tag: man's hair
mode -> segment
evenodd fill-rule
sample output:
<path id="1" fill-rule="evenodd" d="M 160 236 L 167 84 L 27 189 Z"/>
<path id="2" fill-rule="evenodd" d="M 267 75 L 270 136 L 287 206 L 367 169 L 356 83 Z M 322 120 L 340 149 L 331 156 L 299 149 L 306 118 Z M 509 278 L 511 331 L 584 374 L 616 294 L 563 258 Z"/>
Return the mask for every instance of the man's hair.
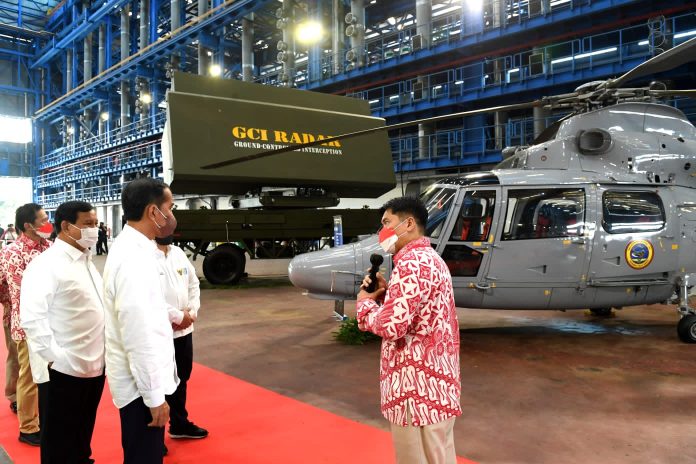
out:
<path id="1" fill-rule="evenodd" d="M 161 206 L 164 201 L 164 192 L 169 186 L 160 180 L 149 178 L 141 178 L 131 182 L 125 186 L 122 192 L 122 197 L 121 201 L 124 212 L 124 217 L 126 221 L 136 221 L 141 220 L 146 207 L 150 204 Z"/>
<path id="2" fill-rule="evenodd" d="M 61 223 L 65 220 L 72 224 L 76 223 L 78 217 L 78 213 L 83 212 L 89 212 L 95 209 L 90 203 L 80 201 L 68 201 L 59 205 L 55 213 L 55 229 L 56 233 L 61 233 Z"/>
<path id="3" fill-rule="evenodd" d="M 413 217 L 421 232 L 425 233 L 425 230 L 428 218 L 428 212 L 423 202 L 417 197 L 405 196 L 392 199 L 385 203 L 380 209 L 380 215 L 383 215 L 387 210 L 403 219 L 409 216 Z"/>
<path id="4" fill-rule="evenodd" d="M 43 208 L 41 206 L 35 203 L 28 203 L 21 206 L 16 210 L 15 218 L 15 222 L 16 226 L 21 232 L 25 232 L 24 224 L 27 223 L 33 224 L 36 220 L 38 211 L 39 211 Z"/>

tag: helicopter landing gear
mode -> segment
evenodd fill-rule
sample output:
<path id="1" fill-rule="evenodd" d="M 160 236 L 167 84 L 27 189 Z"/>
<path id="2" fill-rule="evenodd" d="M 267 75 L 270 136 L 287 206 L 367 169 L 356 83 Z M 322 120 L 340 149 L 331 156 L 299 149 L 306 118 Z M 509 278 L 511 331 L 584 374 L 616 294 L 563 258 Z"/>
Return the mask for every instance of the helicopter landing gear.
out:
<path id="1" fill-rule="evenodd" d="M 604 317 L 608 317 L 612 316 L 612 308 L 610 307 L 605 307 L 601 308 L 591 308 L 590 311 L 591 312 L 593 316 Z"/>
<path id="2" fill-rule="evenodd" d="M 677 327 L 677 331 L 680 341 L 687 343 L 696 343 L 696 310 L 690 307 L 688 302 L 689 294 L 689 285 L 688 276 L 684 276 L 679 283 L 679 302 L 678 311 L 682 315 Z"/>
<path id="3" fill-rule="evenodd" d="M 696 315 L 690 314 L 682 317 L 678 323 L 677 330 L 679 338 L 682 342 L 689 343 L 696 343 Z"/>

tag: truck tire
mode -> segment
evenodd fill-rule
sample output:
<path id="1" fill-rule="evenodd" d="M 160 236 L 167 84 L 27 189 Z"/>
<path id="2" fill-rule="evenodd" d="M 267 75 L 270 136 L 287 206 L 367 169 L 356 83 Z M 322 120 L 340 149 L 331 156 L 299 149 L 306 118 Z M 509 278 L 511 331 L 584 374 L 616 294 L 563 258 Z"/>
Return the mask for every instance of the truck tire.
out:
<path id="1" fill-rule="evenodd" d="M 203 262 L 203 272 L 206 279 L 209 283 L 216 285 L 232 285 L 237 283 L 244 276 L 244 272 L 246 260 L 244 253 L 240 248 L 232 244 L 227 243 L 218 246 L 206 256 Z"/>

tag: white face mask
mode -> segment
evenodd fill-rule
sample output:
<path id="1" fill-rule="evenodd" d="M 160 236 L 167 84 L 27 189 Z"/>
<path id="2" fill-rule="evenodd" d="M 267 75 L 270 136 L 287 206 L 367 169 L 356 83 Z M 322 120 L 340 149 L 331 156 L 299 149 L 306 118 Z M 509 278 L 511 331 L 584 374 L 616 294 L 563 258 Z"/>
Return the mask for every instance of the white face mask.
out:
<path id="1" fill-rule="evenodd" d="M 72 239 L 80 246 L 86 249 L 92 247 L 97 244 L 98 238 L 98 227 L 90 227 L 81 229 L 76 226 L 69 224 L 70 226 L 75 228 L 81 231 L 81 238 L 77 240 L 67 235 Z"/>

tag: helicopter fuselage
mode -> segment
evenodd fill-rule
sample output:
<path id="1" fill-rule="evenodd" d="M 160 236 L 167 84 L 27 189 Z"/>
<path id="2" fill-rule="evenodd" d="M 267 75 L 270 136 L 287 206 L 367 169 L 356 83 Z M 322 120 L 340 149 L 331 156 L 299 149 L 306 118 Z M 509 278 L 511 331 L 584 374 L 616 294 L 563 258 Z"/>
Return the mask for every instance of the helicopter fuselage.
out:
<path id="1" fill-rule="evenodd" d="M 430 213 L 426 233 L 447 264 L 452 275 L 457 306 L 475 308 L 528 309 L 562 309 L 601 308 L 665 302 L 696 279 L 696 129 L 680 111 L 666 105 L 647 103 L 623 103 L 572 117 L 562 123 L 553 141 L 518 149 L 495 170 L 441 180 L 428 188 L 422 196 Z M 296 286 L 306 289 L 310 296 L 337 300 L 354 299 L 372 253 L 381 252 L 373 236 L 360 242 L 296 257 L 290 265 L 290 278 Z M 392 261 L 386 258 L 382 272 L 388 277 Z"/>

